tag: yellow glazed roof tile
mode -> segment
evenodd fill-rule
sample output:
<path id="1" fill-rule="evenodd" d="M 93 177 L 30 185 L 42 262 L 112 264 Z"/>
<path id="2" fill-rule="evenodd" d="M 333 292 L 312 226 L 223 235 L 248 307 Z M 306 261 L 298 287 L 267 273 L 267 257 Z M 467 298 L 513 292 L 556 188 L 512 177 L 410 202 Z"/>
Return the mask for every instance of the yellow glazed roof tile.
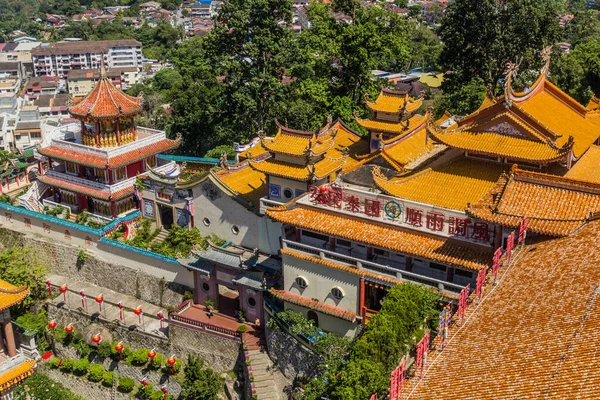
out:
<path id="1" fill-rule="evenodd" d="M 436 261 L 469 269 L 478 270 L 490 263 L 492 254 L 491 247 L 478 245 L 450 238 L 446 238 L 393 227 L 378 223 L 374 221 L 338 214 L 302 205 L 297 205 L 292 209 L 286 210 L 285 206 L 268 208 L 266 214 L 271 218 L 276 221 L 310 230 L 388 249 L 413 256 L 426 258 Z"/>
<path id="2" fill-rule="evenodd" d="M 565 175 L 565 177 L 580 180 L 597 183 L 600 183 L 600 147 L 593 144 L 586 152 Z"/>
<path id="3" fill-rule="evenodd" d="M 371 131 L 378 132 L 385 132 L 399 135 L 410 131 L 423 123 L 426 119 L 426 117 L 418 114 L 411 116 L 408 120 L 401 122 L 397 122 L 373 119 L 358 119 L 356 120 L 359 125 Z"/>
<path id="4" fill-rule="evenodd" d="M 410 113 L 419 109 L 422 104 L 422 99 L 413 99 L 405 93 L 391 91 L 383 89 L 379 95 L 375 102 L 367 102 L 366 104 L 369 109 L 376 112 L 393 113 L 398 113 L 403 109 L 406 103 L 406 111 Z"/>
<path id="5" fill-rule="evenodd" d="M 259 200 L 266 195 L 267 191 L 266 184 L 266 178 L 265 174 L 247 165 L 234 171 L 230 171 L 222 170 L 216 175 L 219 180 L 230 189 L 255 205 L 259 205 Z"/>
<path id="6" fill-rule="evenodd" d="M 434 144 L 431 140 L 427 141 L 427 132 L 425 126 L 408 137 L 385 146 L 383 151 L 396 162 L 402 165 L 406 165 L 415 160 L 422 155 L 433 149 Z"/>
<path id="7" fill-rule="evenodd" d="M 10 384 L 10 386 L 17 384 L 24 379 L 28 377 L 33 373 L 33 369 L 36 365 L 36 361 L 32 360 L 27 360 L 13 368 L 0 374 L 0 386 L 1 386 Z M 0 387 L 0 392 L 3 389 Z"/>
<path id="8" fill-rule="evenodd" d="M 5 281 L 0 280 L 0 311 L 7 309 L 23 301 L 27 296 L 30 290 L 25 286 L 17 287 Z"/>
<path id="9" fill-rule="evenodd" d="M 506 169 L 506 165 L 463 158 L 459 159 L 435 168 L 429 168 L 406 177 L 388 179 L 374 172 L 375 183 L 385 192 L 393 196 L 400 198 L 455 210 L 464 211 L 468 203 L 477 201 L 487 193 L 495 184 L 502 172 Z"/>

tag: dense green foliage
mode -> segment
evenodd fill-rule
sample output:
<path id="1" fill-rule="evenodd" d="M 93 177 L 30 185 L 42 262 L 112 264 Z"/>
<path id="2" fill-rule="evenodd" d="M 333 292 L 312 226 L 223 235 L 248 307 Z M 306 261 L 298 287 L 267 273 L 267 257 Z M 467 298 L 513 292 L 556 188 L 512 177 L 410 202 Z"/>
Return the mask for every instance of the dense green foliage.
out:
<path id="1" fill-rule="evenodd" d="M 135 382 L 132 378 L 126 377 L 120 377 L 118 381 L 118 390 L 125 393 L 131 392 L 135 386 Z"/>
<path id="2" fill-rule="evenodd" d="M 2 279 L 16 286 L 28 286 L 30 294 L 23 302 L 11 308 L 13 315 L 18 316 L 24 313 L 30 306 L 32 302 L 45 297 L 46 293 L 45 281 L 47 273 L 47 269 L 43 263 L 32 249 L 28 247 L 11 247 L 0 253 L 0 275 Z"/>
<path id="3" fill-rule="evenodd" d="M 182 392 L 180 398 L 187 400 L 194 400 L 198 399 L 207 400 L 215 400 L 219 397 L 217 395 L 221 392 L 223 383 L 221 377 L 213 370 L 204 366 L 203 360 L 197 357 L 190 355 L 184 368 L 184 379 L 182 383 Z"/>
<path id="4" fill-rule="evenodd" d="M 14 390 L 13 395 L 15 400 L 37 399 L 52 400 L 83 400 L 80 396 L 75 394 L 61 384 L 52 380 L 52 379 L 40 372 L 36 372 L 25 380 L 22 384 L 16 386 Z"/>
<path id="5" fill-rule="evenodd" d="M 100 364 L 93 364 L 89 369 L 89 374 L 88 379 L 92 382 L 99 382 L 103 379 L 105 374 L 105 370 L 103 366 Z M 112 379 L 111 382 L 112 384 Z"/>
<path id="6" fill-rule="evenodd" d="M 427 328 L 431 328 L 436 316 L 439 296 L 419 286 L 412 284 L 404 284 L 393 287 L 388 291 L 380 311 L 367 326 L 363 335 L 351 345 L 345 357 L 340 356 L 332 360 L 330 355 L 337 353 L 330 344 L 325 344 L 328 356 L 322 364 L 323 374 L 312 379 L 306 387 L 302 398 L 306 400 L 315 399 L 324 394 L 332 400 L 361 400 L 369 397 L 377 391 L 382 398 L 389 390 L 389 373 L 399 362 L 401 358 L 412 350 Z M 343 351 L 343 347 L 337 348 Z"/>

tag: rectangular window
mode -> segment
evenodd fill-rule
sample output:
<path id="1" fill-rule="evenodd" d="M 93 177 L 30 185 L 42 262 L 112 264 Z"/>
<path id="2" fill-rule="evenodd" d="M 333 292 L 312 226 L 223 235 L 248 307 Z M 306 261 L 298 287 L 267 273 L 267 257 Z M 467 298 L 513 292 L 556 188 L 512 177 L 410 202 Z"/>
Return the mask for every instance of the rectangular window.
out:
<path id="1" fill-rule="evenodd" d="M 303 230 L 302 231 L 302 235 L 305 236 L 317 239 L 324 241 L 329 241 L 329 237 L 324 235 L 319 234 L 314 232 Z"/>
<path id="2" fill-rule="evenodd" d="M 351 246 L 351 242 L 346 240 L 338 239 L 336 241 L 337 246 L 338 245 L 344 247 L 350 248 Z"/>
<path id="3" fill-rule="evenodd" d="M 117 181 L 120 181 L 126 178 L 126 168 L 124 167 L 122 168 L 120 168 L 115 171 Z"/>
<path id="4" fill-rule="evenodd" d="M 78 165 L 72 162 L 67 162 L 69 161 L 65 162 L 65 166 L 67 173 L 73 174 L 77 174 L 78 172 Z"/>
<path id="5" fill-rule="evenodd" d="M 15 135 L 15 137 L 16 141 L 20 141 L 21 139 L 21 135 Z"/>
<path id="6" fill-rule="evenodd" d="M 375 254 L 381 256 L 389 256 L 389 252 L 385 250 L 377 248 L 373 248 L 374 255 Z"/>
<path id="7" fill-rule="evenodd" d="M 454 272 L 455 274 L 456 275 L 464 277 L 471 279 L 473 278 L 473 273 L 469 271 L 467 271 L 460 269 L 456 268 Z"/>
<path id="8" fill-rule="evenodd" d="M 41 133 L 39 132 L 31 132 L 30 134 L 30 138 L 33 139 L 40 139 L 41 137 Z"/>
<path id="9" fill-rule="evenodd" d="M 430 268 L 433 269 L 446 272 L 446 266 L 441 264 L 431 262 L 429 265 Z"/>

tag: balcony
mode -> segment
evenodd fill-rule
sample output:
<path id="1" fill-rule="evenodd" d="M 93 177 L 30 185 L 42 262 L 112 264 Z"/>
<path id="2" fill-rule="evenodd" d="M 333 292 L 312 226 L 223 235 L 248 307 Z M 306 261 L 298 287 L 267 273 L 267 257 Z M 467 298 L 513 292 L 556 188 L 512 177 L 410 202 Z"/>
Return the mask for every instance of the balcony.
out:
<path id="1" fill-rule="evenodd" d="M 275 201 L 276 200 L 271 200 L 266 196 L 260 199 L 260 214 L 264 216 L 267 207 L 279 206 L 284 204 L 286 203 Z"/>
<path id="2" fill-rule="evenodd" d="M 390 266 L 345 255 L 296 242 L 287 239 L 283 239 L 283 249 L 288 249 L 308 255 L 317 257 L 323 260 L 331 261 L 348 266 L 352 266 L 360 270 L 370 271 L 391 278 L 403 281 L 415 283 L 433 287 L 446 294 L 456 296 L 463 288 L 463 286 L 453 283 L 414 273 Z"/>

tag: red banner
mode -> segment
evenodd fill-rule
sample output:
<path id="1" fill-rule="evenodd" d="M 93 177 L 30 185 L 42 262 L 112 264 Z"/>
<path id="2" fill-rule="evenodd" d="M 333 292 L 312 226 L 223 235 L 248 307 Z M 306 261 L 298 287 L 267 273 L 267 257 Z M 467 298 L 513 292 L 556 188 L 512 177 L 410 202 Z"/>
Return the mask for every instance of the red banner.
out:
<path id="1" fill-rule="evenodd" d="M 519 233 L 518 242 L 519 244 L 523 243 L 526 237 L 526 233 L 528 228 L 528 217 L 524 216 L 521 220 L 519 227 Z"/>
<path id="2" fill-rule="evenodd" d="M 464 288 L 462 290 L 459 296 L 458 309 L 457 314 L 461 321 L 463 320 L 467 304 L 468 297 L 470 293 L 470 284 L 469 284 Z"/>
<path id="3" fill-rule="evenodd" d="M 507 264 L 510 265 L 512 251 L 514 248 L 515 237 L 515 233 L 514 231 L 508 236 L 506 250 Z"/>
<path id="4" fill-rule="evenodd" d="M 485 268 L 480 269 L 476 281 L 476 295 L 480 298 L 482 297 L 483 291 L 483 287 L 485 283 L 487 271 L 487 267 L 483 267 Z"/>
<path id="5" fill-rule="evenodd" d="M 501 263 L 502 249 L 503 251 L 502 247 L 499 247 L 495 252 L 493 257 L 492 274 L 493 272 L 494 282 L 496 278 L 498 270 L 499 270 Z"/>
<path id="6" fill-rule="evenodd" d="M 422 372 L 425 366 L 430 342 L 430 334 L 431 333 L 427 332 L 417 345 L 416 364 L 416 369 L 420 371 L 420 375 L 422 378 Z"/>

